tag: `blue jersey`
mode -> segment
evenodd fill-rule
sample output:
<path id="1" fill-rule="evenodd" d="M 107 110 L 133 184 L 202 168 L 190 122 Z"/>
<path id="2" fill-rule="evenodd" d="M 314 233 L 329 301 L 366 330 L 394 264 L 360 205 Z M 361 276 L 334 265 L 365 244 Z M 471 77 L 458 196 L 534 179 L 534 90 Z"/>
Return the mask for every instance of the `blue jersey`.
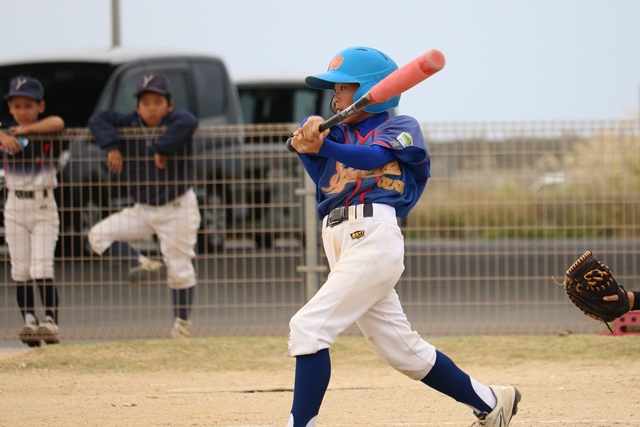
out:
<path id="1" fill-rule="evenodd" d="M 197 118 L 185 110 L 173 110 L 164 117 L 159 126 L 166 126 L 165 132 L 157 138 L 148 137 L 119 140 L 118 127 L 141 127 L 143 136 L 145 125 L 137 113 L 100 112 L 91 117 L 88 124 L 99 146 L 104 149 L 120 148 L 123 159 L 123 178 L 130 183 L 130 195 L 136 202 L 152 205 L 163 205 L 179 197 L 192 187 L 194 179 L 193 169 L 193 148 L 192 137 L 198 125 Z M 167 157 L 167 163 L 164 169 L 157 168 L 154 161 L 155 152 Z"/>
<path id="2" fill-rule="evenodd" d="M 368 203 L 380 203 L 394 206 L 398 217 L 405 217 L 415 205 L 423 193 L 430 174 L 430 159 L 419 123 L 411 116 L 399 116 L 390 119 L 386 112 L 368 118 L 353 125 L 340 124 L 332 127 L 325 140 L 343 144 L 358 145 L 378 145 L 393 151 L 394 160 L 374 169 L 366 170 L 355 169 L 347 164 L 316 154 L 301 154 L 300 158 L 305 168 L 316 185 L 319 218 L 324 218 L 333 208 Z"/>

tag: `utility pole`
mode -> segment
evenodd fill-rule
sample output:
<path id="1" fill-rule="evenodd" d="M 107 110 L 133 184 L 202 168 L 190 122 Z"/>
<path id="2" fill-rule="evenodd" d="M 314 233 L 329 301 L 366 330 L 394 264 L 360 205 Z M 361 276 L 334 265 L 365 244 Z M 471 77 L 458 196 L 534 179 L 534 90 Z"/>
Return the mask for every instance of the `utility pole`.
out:
<path id="1" fill-rule="evenodd" d="M 118 47 L 121 45 L 120 16 L 120 4 L 119 0 L 111 0 L 111 23 L 112 21 L 111 29 L 112 35 L 111 47 Z"/>

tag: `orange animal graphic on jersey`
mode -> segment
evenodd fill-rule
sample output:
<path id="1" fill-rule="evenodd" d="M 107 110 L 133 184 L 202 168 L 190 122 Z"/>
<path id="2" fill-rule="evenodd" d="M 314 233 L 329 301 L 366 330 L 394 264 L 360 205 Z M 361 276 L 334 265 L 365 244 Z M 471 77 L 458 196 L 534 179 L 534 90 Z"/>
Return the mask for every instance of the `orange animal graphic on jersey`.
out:
<path id="1" fill-rule="evenodd" d="M 384 175 L 401 176 L 401 171 L 398 161 L 392 161 L 382 166 L 372 170 L 360 170 L 349 167 L 345 167 L 342 163 L 336 161 L 336 173 L 330 178 L 329 186 L 325 187 L 322 187 L 322 191 L 328 194 L 338 194 L 343 191 L 346 185 L 350 183 L 355 182 L 359 179 L 380 177 Z M 389 181 L 388 177 L 385 181 Z M 400 187 L 405 187 L 402 184 Z M 394 187 L 399 187 L 398 185 Z"/>

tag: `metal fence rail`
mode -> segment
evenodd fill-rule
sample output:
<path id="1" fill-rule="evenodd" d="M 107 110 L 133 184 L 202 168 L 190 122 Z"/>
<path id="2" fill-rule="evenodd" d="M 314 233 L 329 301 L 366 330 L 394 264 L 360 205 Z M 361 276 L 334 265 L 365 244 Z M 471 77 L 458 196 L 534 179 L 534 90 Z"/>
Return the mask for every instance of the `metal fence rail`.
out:
<path id="1" fill-rule="evenodd" d="M 432 158 L 432 176 L 422 200 L 402 223 L 406 249 L 405 272 L 397 288 L 413 327 L 427 336 L 477 334 L 553 334 L 561 331 L 596 332 L 605 328 L 575 310 L 551 276 L 561 281 L 568 266 L 587 249 L 609 265 L 626 288 L 638 289 L 640 242 L 640 123 L 636 121 L 467 123 L 424 123 L 423 129 Z M 195 336 L 287 334 L 289 319 L 327 275 L 313 203 L 313 192 L 297 158 L 283 147 L 293 127 L 284 126 L 202 127 L 195 137 L 196 190 L 202 217 L 195 263 L 198 277 L 193 317 Z M 56 253 L 56 280 L 60 294 L 60 327 L 63 341 L 167 337 L 172 318 L 169 291 L 165 283 L 141 288 L 129 286 L 126 266 L 117 260 L 92 254 L 86 240 L 87 231 L 95 222 L 131 203 L 127 183 L 104 168 L 105 153 L 99 151 L 86 129 L 69 129 L 61 135 L 39 136 L 64 145 L 56 196 L 61 220 L 61 232 Z M 0 269 L 0 341 L 15 341 L 22 322 L 17 306 L 8 252 L 4 249 Z M 141 251 L 156 259 L 160 256 L 155 238 L 134 242 Z M 121 137 L 135 139 L 141 135 L 124 129 Z"/>

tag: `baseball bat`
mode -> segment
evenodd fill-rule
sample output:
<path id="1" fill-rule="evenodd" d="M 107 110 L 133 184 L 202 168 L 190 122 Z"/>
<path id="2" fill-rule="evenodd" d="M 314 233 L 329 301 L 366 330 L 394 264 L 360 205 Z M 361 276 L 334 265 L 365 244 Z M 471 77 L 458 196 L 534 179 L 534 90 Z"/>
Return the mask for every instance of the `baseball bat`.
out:
<path id="1" fill-rule="evenodd" d="M 428 51 L 396 70 L 379 82 L 360 98 L 344 110 L 336 114 L 319 125 L 319 131 L 322 132 L 332 126 L 341 122 L 350 116 L 372 105 L 384 102 L 410 89 L 425 80 L 439 71 L 445 66 L 445 60 L 444 55 L 439 51 L 434 49 Z M 287 149 L 292 152 L 297 152 L 291 145 L 292 138 L 289 138 L 286 143 Z"/>

